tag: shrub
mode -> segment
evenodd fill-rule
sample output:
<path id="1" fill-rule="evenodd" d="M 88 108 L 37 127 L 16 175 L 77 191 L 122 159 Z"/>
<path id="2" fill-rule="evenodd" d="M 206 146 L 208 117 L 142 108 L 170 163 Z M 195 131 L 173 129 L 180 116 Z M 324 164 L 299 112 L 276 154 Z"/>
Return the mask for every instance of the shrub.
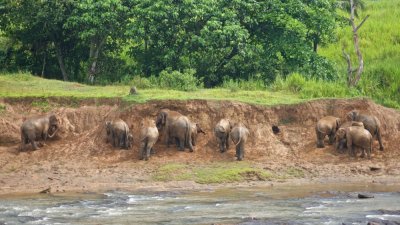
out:
<path id="1" fill-rule="evenodd" d="M 239 79 L 237 80 L 227 78 L 223 80 L 222 87 L 228 89 L 229 89 L 233 92 L 235 92 L 239 90 L 253 90 L 251 91 L 258 90 L 265 90 L 266 88 L 265 84 L 264 83 L 261 79 L 257 79 L 251 78 L 248 80 Z"/>
<path id="2" fill-rule="evenodd" d="M 162 88 L 168 88 L 177 90 L 188 91 L 193 91 L 201 87 L 200 82 L 201 84 L 201 80 L 197 79 L 194 74 L 196 73 L 196 71 L 192 69 L 188 69 L 183 71 L 184 72 L 176 71 L 172 71 L 171 67 L 166 69 L 162 71 L 159 76 L 159 86 Z"/>

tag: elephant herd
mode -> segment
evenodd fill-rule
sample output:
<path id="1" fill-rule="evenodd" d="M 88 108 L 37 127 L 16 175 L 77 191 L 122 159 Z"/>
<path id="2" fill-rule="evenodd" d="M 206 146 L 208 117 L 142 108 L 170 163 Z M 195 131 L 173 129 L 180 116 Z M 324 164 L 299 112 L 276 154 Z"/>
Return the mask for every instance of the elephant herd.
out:
<path id="1" fill-rule="evenodd" d="M 330 145 L 335 143 L 337 151 L 343 152 L 345 146 L 346 147 L 350 155 L 356 157 L 357 155 L 356 149 L 361 148 L 361 157 L 365 157 L 365 153 L 369 159 L 371 156 L 373 141 L 375 137 L 378 139 L 380 150 L 383 151 L 384 147 L 382 142 L 380 121 L 375 116 L 363 114 L 356 110 L 353 110 L 346 114 L 348 121 L 342 124 L 340 118 L 329 116 L 324 117 L 319 120 L 315 128 L 317 139 L 317 147 L 322 148 L 324 147 L 324 138 L 328 135 Z"/>
<path id="2" fill-rule="evenodd" d="M 317 123 L 315 127 L 318 148 L 324 148 L 324 137 L 329 136 L 329 144 L 335 144 L 337 151 L 343 152 L 345 146 L 351 155 L 357 157 L 356 148 L 362 149 L 361 157 L 371 157 L 373 139 L 376 137 L 379 140 L 380 150 L 384 149 L 381 136 L 381 125 L 378 119 L 374 116 L 362 114 L 357 110 L 353 110 L 346 114 L 348 121 L 342 124 L 340 118 L 332 116 L 327 116 L 320 119 Z M 157 115 L 156 120 L 152 119 L 144 119 L 141 123 L 140 138 L 139 159 L 144 160 L 148 160 L 151 154 L 154 153 L 154 144 L 159 140 L 159 132 L 162 132 L 165 143 L 168 147 L 172 144 L 177 146 L 180 151 L 184 151 L 187 147 L 192 153 L 197 141 L 197 137 L 199 133 L 206 134 L 198 123 L 194 123 L 187 117 L 176 111 L 166 109 L 162 109 Z M 34 150 L 38 149 L 42 145 L 39 141 L 54 137 L 58 130 L 60 125 L 58 119 L 53 113 L 49 115 L 36 117 L 25 120 L 21 126 L 21 139 L 22 143 L 20 149 L 23 150 L 26 144 L 31 144 Z M 232 141 L 235 146 L 237 160 L 243 160 L 245 145 L 249 136 L 249 129 L 242 123 L 232 123 L 228 118 L 222 118 L 214 127 L 213 133 L 218 143 L 220 152 L 223 153 L 229 149 L 229 142 Z M 133 137 L 126 122 L 120 119 L 105 122 L 106 138 L 106 142 L 111 143 L 113 147 L 123 148 L 128 149 L 132 147 L 133 141 Z"/>
<path id="3" fill-rule="evenodd" d="M 148 160 L 151 154 L 154 153 L 154 144 L 159 140 L 159 130 L 163 135 L 165 143 L 168 148 L 171 143 L 176 145 L 180 151 L 184 151 L 185 148 L 189 148 L 192 153 L 197 141 L 197 137 L 199 133 L 206 134 L 198 123 L 191 122 L 188 117 L 178 112 L 167 109 L 162 109 L 158 114 L 156 120 L 147 118 L 141 122 L 140 137 L 139 160 Z M 31 144 L 35 151 L 39 148 L 37 142 L 41 145 L 38 141 L 42 140 L 45 142 L 47 138 L 51 138 L 56 134 L 59 129 L 60 124 L 56 116 L 52 114 L 43 116 L 30 118 L 22 123 L 21 128 L 21 138 L 22 142 L 20 150 L 24 149 L 26 144 Z M 236 148 L 236 154 L 237 160 L 243 160 L 245 145 L 249 135 L 249 131 L 243 123 L 238 123 L 234 124 L 228 119 L 223 118 L 215 125 L 214 134 L 218 141 L 220 152 L 223 153 L 229 148 L 229 139 L 231 139 Z M 128 149 L 132 147 L 133 141 L 133 136 L 126 122 L 120 119 L 105 122 L 106 138 L 106 142 L 111 143 L 112 147 Z"/>

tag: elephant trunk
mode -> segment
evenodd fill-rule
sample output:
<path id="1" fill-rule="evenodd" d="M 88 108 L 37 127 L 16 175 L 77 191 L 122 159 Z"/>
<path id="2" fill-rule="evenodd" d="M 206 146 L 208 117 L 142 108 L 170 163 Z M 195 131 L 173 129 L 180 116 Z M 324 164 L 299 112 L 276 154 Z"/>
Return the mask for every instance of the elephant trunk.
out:
<path id="1" fill-rule="evenodd" d="M 58 125 L 56 129 L 53 133 L 53 134 L 50 135 L 49 133 L 48 136 L 49 138 L 53 138 L 56 133 L 57 133 L 59 129 Z"/>

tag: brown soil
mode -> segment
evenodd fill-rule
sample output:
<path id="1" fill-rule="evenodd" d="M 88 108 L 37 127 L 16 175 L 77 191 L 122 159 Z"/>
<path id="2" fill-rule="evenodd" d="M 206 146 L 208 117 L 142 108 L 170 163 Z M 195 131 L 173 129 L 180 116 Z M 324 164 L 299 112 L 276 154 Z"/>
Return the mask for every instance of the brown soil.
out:
<path id="1" fill-rule="evenodd" d="M 198 187 L 202 186 L 191 181 L 162 183 L 153 181 L 152 176 L 159 166 L 167 163 L 210 164 L 217 162 L 230 162 L 235 160 L 233 146 L 226 154 L 219 153 L 216 141 L 211 130 L 220 118 L 224 117 L 243 122 L 249 127 L 251 134 L 245 153 L 245 160 L 272 172 L 278 172 L 293 167 L 302 169 L 304 176 L 300 182 L 326 182 L 330 180 L 346 182 L 357 181 L 393 183 L 400 180 L 400 141 L 400 112 L 376 104 L 366 99 L 340 100 L 320 100 L 294 105 L 286 105 L 271 107 L 256 106 L 236 102 L 195 100 L 189 101 L 157 101 L 129 106 L 122 104 L 120 100 L 102 100 L 101 105 L 96 101 L 69 102 L 65 99 L 47 99 L 53 107 L 52 111 L 60 118 L 62 127 L 54 139 L 47 141 L 46 145 L 33 152 L 30 146 L 23 153 L 18 150 L 20 143 L 20 126 L 25 118 L 42 114 L 42 109 L 31 106 L 32 99 L 18 100 L 0 99 L 0 103 L 6 106 L 6 110 L 0 113 L 0 194 L 16 192 L 36 192 L 51 187 L 53 192 L 62 191 L 95 191 L 107 189 L 151 187 L 151 188 Z M 317 119 L 327 115 L 339 116 L 344 120 L 345 114 L 352 109 L 358 109 L 363 112 L 375 115 L 381 121 L 385 151 L 379 151 L 377 141 L 375 141 L 371 160 L 350 158 L 347 154 L 338 154 L 332 146 L 327 145 L 324 149 L 317 149 L 314 127 Z M 155 118 L 158 111 L 163 108 L 176 110 L 186 115 L 193 121 L 200 123 L 207 134 L 199 136 L 197 145 L 194 152 L 180 152 L 171 146 L 168 150 L 160 141 L 155 145 L 156 153 L 148 162 L 138 160 L 138 140 L 140 122 L 144 117 Z M 104 121 L 120 117 L 130 125 L 134 135 L 134 147 L 130 150 L 113 149 L 109 144 L 105 143 Z M 259 181 L 232 185 L 270 185 L 272 181 Z M 271 127 L 276 124 L 280 130 L 280 134 L 274 134 Z M 72 105 L 76 107 L 63 107 L 59 105 Z M 298 182 L 290 179 L 288 182 Z"/>

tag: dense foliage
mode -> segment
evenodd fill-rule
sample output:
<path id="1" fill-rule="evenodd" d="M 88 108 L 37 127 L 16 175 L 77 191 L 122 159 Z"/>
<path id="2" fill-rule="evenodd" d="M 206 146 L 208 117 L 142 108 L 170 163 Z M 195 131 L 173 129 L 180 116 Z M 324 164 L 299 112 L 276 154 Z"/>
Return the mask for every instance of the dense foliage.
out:
<path id="1" fill-rule="evenodd" d="M 331 64 L 316 52 L 320 45 L 333 41 L 337 20 L 335 0 L 114 0 L 52 1 L 30 0 L 1 0 L 0 11 L 0 21 L 1 39 L 0 60 L 3 70 L 9 71 L 26 70 L 45 77 L 68 80 L 85 81 L 89 77 L 96 77 L 96 82 L 105 83 L 119 81 L 138 74 L 147 77 L 168 73 L 183 74 L 187 71 L 192 71 L 195 79 L 203 81 L 206 87 L 216 86 L 228 79 L 257 79 L 267 82 L 274 80 L 277 75 L 285 76 L 292 72 L 301 72 L 311 77 L 334 79 L 336 74 Z"/>

